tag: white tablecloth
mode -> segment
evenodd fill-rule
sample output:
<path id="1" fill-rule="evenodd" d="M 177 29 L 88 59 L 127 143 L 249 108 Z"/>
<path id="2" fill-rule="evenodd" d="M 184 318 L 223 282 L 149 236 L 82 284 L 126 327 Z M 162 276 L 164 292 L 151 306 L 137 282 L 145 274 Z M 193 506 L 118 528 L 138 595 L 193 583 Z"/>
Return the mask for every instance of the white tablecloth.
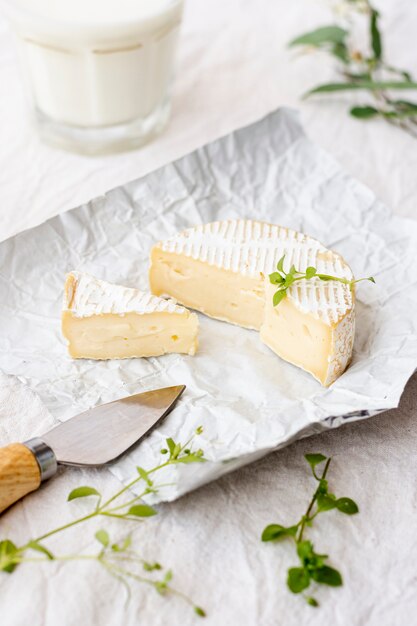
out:
<path id="1" fill-rule="evenodd" d="M 207 609 L 207 624 L 250 626 L 321 624 L 393 626 L 413 623 L 417 610 L 416 580 L 417 538 L 415 527 L 417 496 L 415 488 L 417 380 L 416 375 L 407 388 L 399 410 L 297 443 L 172 504 L 160 506 L 160 514 L 144 524 L 135 532 L 135 541 L 148 559 L 157 559 L 175 570 L 175 584 Z M 284 46 L 289 38 L 330 20 L 326 4 L 309 0 L 189 0 L 185 17 L 179 59 L 172 122 L 163 137 L 139 151 L 103 158 L 86 158 L 55 151 L 40 144 L 28 126 L 11 34 L 6 24 L 0 20 L 0 240 L 7 237 L 176 158 L 217 137 L 254 120 L 283 104 L 300 107 L 305 128 L 312 138 L 338 158 L 346 169 L 371 187 L 398 214 L 416 218 L 417 146 L 415 139 L 379 121 L 365 124 L 347 117 L 347 95 L 321 101 L 298 102 L 299 95 L 311 85 L 333 78 L 329 62 L 318 56 L 298 58 Z M 1 625 L 70 626 L 74 624 L 155 626 L 199 623 L 197 617 L 177 598 L 161 598 L 151 590 L 138 586 L 127 609 L 121 587 L 95 564 L 48 564 L 23 566 L 11 576 L 0 575 L 0 621 Z M 318 550 L 331 553 L 331 563 L 342 571 L 346 584 L 340 589 L 323 588 L 317 594 L 323 606 L 315 611 L 285 589 L 286 569 L 296 562 L 290 545 L 261 544 L 258 537 L 267 522 L 291 523 L 303 512 L 313 488 L 302 454 L 318 450 L 335 457 L 329 480 L 337 494 L 352 496 L 360 504 L 360 514 L 351 518 L 328 512 L 310 533 Z M 74 513 L 65 502 L 69 489 L 80 484 L 94 484 L 108 493 L 118 485 L 108 472 L 66 471 L 0 518 L 0 535 L 21 542 L 67 520 Z M 18 381 L 0 381 L 0 440 L 6 442 L 41 432 L 52 419 L 36 399 L 29 399 Z M 393 62 L 417 73 L 414 39 L 417 31 L 417 7 L 412 0 L 380 0 L 387 52 Z M 67 533 L 65 540 L 50 544 L 68 552 L 82 541 L 88 546 L 96 528 L 93 523 L 89 531 Z M 118 524 L 106 525 L 115 532 L 123 532 Z"/>

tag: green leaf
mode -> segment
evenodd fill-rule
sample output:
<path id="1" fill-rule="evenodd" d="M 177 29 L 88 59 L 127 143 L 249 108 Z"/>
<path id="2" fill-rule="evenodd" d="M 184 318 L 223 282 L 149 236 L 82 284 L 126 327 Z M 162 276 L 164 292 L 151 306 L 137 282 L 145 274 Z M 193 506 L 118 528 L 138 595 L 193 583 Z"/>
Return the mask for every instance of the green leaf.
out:
<path id="1" fill-rule="evenodd" d="M 148 486 L 152 486 L 153 484 L 152 480 L 150 480 L 150 479 L 147 472 L 142 468 L 140 466 L 136 466 L 138 467 L 136 468 L 139 475 L 148 485 Z"/>
<path id="2" fill-rule="evenodd" d="M 134 505 L 130 507 L 127 514 L 139 517 L 148 517 L 153 516 L 157 514 L 157 511 L 152 507 L 148 505 L 144 504 L 139 504 L 141 505 Z"/>
<path id="3" fill-rule="evenodd" d="M 101 529 L 102 530 L 98 530 L 95 534 L 95 538 L 105 547 L 108 547 L 110 541 L 108 533 L 105 530 Z"/>
<path id="4" fill-rule="evenodd" d="M 155 588 L 158 593 L 162 595 L 164 595 L 166 591 L 167 587 L 167 585 L 162 581 L 157 581 L 155 584 Z"/>
<path id="5" fill-rule="evenodd" d="M 289 46 L 306 45 L 311 45 L 317 47 L 323 44 L 332 43 L 334 44 L 343 43 L 347 34 L 347 31 L 336 25 L 331 25 L 329 26 L 321 27 L 298 37 L 292 40 L 289 44 Z"/>
<path id="6" fill-rule="evenodd" d="M 384 66 L 386 70 L 387 70 L 393 73 L 401 76 L 406 80 L 411 81 L 413 80 L 412 75 L 410 72 L 402 70 L 403 69 L 395 68 L 393 67 L 385 64 Z"/>
<path id="7" fill-rule="evenodd" d="M 87 486 L 82 486 L 77 488 L 76 488 L 69 493 L 67 500 L 69 501 L 73 500 L 77 498 L 84 497 L 92 495 L 99 496 L 101 495 L 95 488 Z"/>
<path id="8" fill-rule="evenodd" d="M 413 81 L 359 81 L 361 82 L 341 83 L 327 83 L 314 88 L 305 94 L 305 97 L 315 94 L 324 93 L 344 91 L 361 90 L 377 91 L 388 90 L 412 90 L 417 89 L 417 83 Z"/>
<path id="9" fill-rule="evenodd" d="M 12 573 L 19 563 L 13 561 L 18 555 L 18 549 L 16 545 L 10 540 L 7 539 L 0 541 L 0 571 L 4 571 L 8 573 Z"/>
<path id="10" fill-rule="evenodd" d="M 143 561 L 143 569 L 146 571 L 150 571 L 161 570 L 162 568 L 162 567 L 159 563 L 155 562 L 156 563 L 150 563 L 145 561 L 144 563 Z"/>
<path id="11" fill-rule="evenodd" d="M 309 586 L 310 582 L 310 574 L 303 568 L 296 568 L 289 568 L 288 573 L 287 584 L 290 590 L 294 593 L 300 593 Z"/>
<path id="12" fill-rule="evenodd" d="M 177 443 L 174 448 L 174 449 L 172 453 L 172 457 L 175 459 L 177 458 L 181 451 L 181 445 L 178 443 Z"/>
<path id="13" fill-rule="evenodd" d="M 277 264 L 277 269 L 279 272 L 283 272 L 283 265 L 285 258 L 285 253 L 279 260 Z"/>
<path id="14" fill-rule="evenodd" d="M 342 586 L 343 582 L 341 575 L 337 570 L 328 566 L 324 565 L 311 573 L 311 577 L 318 583 L 325 584 L 331 586 Z"/>
<path id="15" fill-rule="evenodd" d="M 368 81 L 372 80 L 372 75 L 368 72 L 357 73 L 357 72 L 351 73 L 353 72 L 346 72 L 346 77 L 352 80 L 362 80 Z"/>
<path id="16" fill-rule="evenodd" d="M 289 287 L 294 283 L 295 277 L 293 274 L 289 273 L 288 273 L 285 278 L 284 283 L 284 287 L 282 287 L 286 290 Z"/>
<path id="17" fill-rule="evenodd" d="M 400 110 L 404 112 L 413 113 L 417 114 L 417 103 L 412 102 L 404 100 L 396 100 L 392 101 L 391 99 L 390 104 L 400 108 Z"/>
<path id="18" fill-rule="evenodd" d="M 369 119 L 380 115 L 380 112 L 375 108 L 371 106 L 355 106 L 350 109 L 350 114 L 354 117 L 360 119 Z"/>
<path id="19" fill-rule="evenodd" d="M 283 283 L 285 279 L 284 278 L 281 274 L 277 272 L 274 272 L 269 275 L 270 283 L 273 284 L 281 284 Z"/>
<path id="20" fill-rule="evenodd" d="M 335 43 L 331 49 L 331 54 L 337 58 L 341 61 L 346 64 L 348 64 L 350 60 L 349 56 L 349 52 L 348 49 L 344 43 Z"/>
<path id="21" fill-rule="evenodd" d="M 50 560 L 54 560 L 54 557 L 52 553 L 44 546 L 38 542 L 34 540 L 28 542 L 28 548 L 39 552 L 43 554 Z"/>
<path id="22" fill-rule="evenodd" d="M 186 456 L 182 457 L 176 459 L 177 463 L 183 463 L 185 464 L 199 462 L 204 462 L 207 460 L 202 457 L 202 456 L 195 454 L 191 453 Z"/>
<path id="23" fill-rule="evenodd" d="M 320 479 L 319 484 L 318 490 L 320 494 L 327 494 L 328 490 L 328 481 L 325 479 Z"/>
<path id="24" fill-rule="evenodd" d="M 317 600 L 313 597 L 309 596 L 310 597 L 306 597 L 306 600 L 309 605 L 313 607 L 319 607 L 319 604 Z"/>
<path id="25" fill-rule="evenodd" d="M 378 24 L 379 14 L 375 9 L 372 9 L 370 23 L 370 32 L 372 48 L 374 55 L 375 60 L 380 60 L 382 56 L 382 47 L 381 36 L 379 30 Z"/>
<path id="26" fill-rule="evenodd" d="M 198 606 L 194 606 L 194 611 L 198 616 L 202 617 L 206 617 L 206 613 L 202 608 Z"/>
<path id="27" fill-rule="evenodd" d="M 298 527 L 298 526 L 285 527 L 281 525 L 277 524 L 270 524 L 263 530 L 261 538 L 263 542 L 278 540 L 290 536 L 295 537 Z"/>
<path id="28" fill-rule="evenodd" d="M 341 497 L 336 502 L 336 506 L 339 511 L 346 514 L 351 515 L 358 513 L 359 509 L 356 503 L 351 499 L 347 497 Z"/>
<path id="29" fill-rule="evenodd" d="M 331 275 L 320 274 L 315 275 L 321 280 L 324 281 L 330 281 L 335 280 L 336 277 L 330 276 Z"/>
<path id="30" fill-rule="evenodd" d="M 390 111 L 386 111 L 382 112 L 383 117 L 387 119 L 400 119 L 417 116 L 417 112 L 413 110 L 392 110 Z"/>
<path id="31" fill-rule="evenodd" d="M 172 571 L 168 570 L 163 580 L 155 582 L 155 587 L 158 592 L 162 595 L 164 595 L 167 589 L 168 585 L 168 584 L 172 578 Z"/>
<path id="32" fill-rule="evenodd" d="M 167 438 L 166 441 L 170 454 L 173 455 L 175 448 L 176 445 L 173 439 L 171 438 Z"/>
<path id="33" fill-rule="evenodd" d="M 120 547 L 121 552 L 122 551 L 126 550 L 130 547 L 132 542 L 131 535 L 128 535 L 123 541 L 123 542 Z"/>
<path id="34" fill-rule="evenodd" d="M 314 277 L 317 273 L 317 269 L 314 267 L 311 266 L 307 267 L 307 268 L 305 272 L 306 278 L 306 279 L 310 279 Z"/>
<path id="35" fill-rule="evenodd" d="M 310 453 L 305 455 L 305 458 L 313 470 L 314 470 L 316 466 L 320 464 L 324 461 L 327 460 L 327 457 L 320 453 Z"/>
<path id="36" fill-rule="evenodd" d="M 284 289 L 283 289 L 276 291 L 273 297 L 273 306 L 277 306 L 286 296 L 286 290 Z"/>
<path id="37" fill-rule="evenodd" d="M 333 509 L 337 507 L 336 499 L 335 498 L 330 496 L 330 494 L 319 494 L 317 498 L 317 502 L 319 511 L 327 511 Z"/>
<path id="38" fill-rule="evenodd" d="M 313 558 L 314 554 L 313 545 L 311 541 L 305 540 L 300 542 L 297 545 L 297 553 L 299 557 L 302 561 Z"/>

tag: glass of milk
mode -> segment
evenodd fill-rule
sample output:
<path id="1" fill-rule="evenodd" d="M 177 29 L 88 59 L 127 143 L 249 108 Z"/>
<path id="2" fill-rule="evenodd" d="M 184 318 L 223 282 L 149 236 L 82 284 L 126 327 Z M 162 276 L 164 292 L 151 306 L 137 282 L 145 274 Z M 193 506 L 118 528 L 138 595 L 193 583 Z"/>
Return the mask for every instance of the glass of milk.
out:
<path id="1" fill-rule="evenodd" d="M 170 92 L 175 52 L 182 12 L 183 0 L 2 0 L 1 5 L 10 19 L 17 37 L 19 51 L 33 105 L 34 116 L 41 135 L 46 141 L 65 148 L 88 154 L 108 153 L 137 147 L 159 133 L 168 120 L 170 111 Z"/>

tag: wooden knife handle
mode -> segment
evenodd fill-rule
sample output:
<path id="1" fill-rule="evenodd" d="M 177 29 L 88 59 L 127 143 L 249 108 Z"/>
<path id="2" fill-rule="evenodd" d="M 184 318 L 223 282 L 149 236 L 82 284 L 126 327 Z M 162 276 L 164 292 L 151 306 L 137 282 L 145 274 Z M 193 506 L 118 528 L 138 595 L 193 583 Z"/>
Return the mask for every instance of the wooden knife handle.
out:
<path id="1" fill-rule="evenodd" d="M 0 513 L 25 495 L 37 489 L 41 483 L 41 473 L 40 468 L 35 456 L 31 450 L 24 445 L 19 443 L 14 443 L 0 449 Z"/>

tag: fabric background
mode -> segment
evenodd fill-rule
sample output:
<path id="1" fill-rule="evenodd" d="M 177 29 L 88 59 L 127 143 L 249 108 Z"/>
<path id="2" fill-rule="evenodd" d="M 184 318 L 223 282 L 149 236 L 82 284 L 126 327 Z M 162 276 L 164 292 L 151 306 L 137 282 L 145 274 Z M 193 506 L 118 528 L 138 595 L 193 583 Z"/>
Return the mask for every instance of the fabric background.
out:
<path id="1" fill-rule="evenodd" d="M 191 595 L 210 615 L 204 623 L 250 626 L 318 624 L 395 625 L 412 624 L 417 609 L 416 588 L 417 539 L 415 529 L 417 494 L 415 478 L 417 431 L 416 426 L 417 376 L 408 384 L 399 409 L 293 445 L 169 505 L 161 505 L 160 514 L 139 528 L 134 537 L 145 557 L 173 567 L 176 586 Z M 1 127 L 0 158 L 0 236 L 1 240 L 166 163 L 217 137 L 254 120 L 281 105 L 298 105 L 309 136 L 339 159 L 344 168 L 371 187 L 397 214 L 417 218 L 415 205 L 417 152 L 414 139 L 380 122 L 362 124 L 347 117 L 347 96 L 300 103 L 297 97 L 311 85 L 332 78 L 331 66 L 319 57 L 296 58 L 284 47 L 287 40 L 304 30 L 330 21 L 326 3 L 306 0 L 290 3 L 279 0 L 189 0 L 185 17 L 175 90 L 172 122 L 162 137 L 141 151 L 105 158 L 89 159 L 55 151 L 40 144 L 28 127 L 12 38 L 6 23 L 0 22 L 0 105 Z M 153 626 L 200 623 L 188 607 L 176 598 L 161 598 L 146 588 L 136 587 L 131 603 L 125 608 L 122 588 L 93 564 L 47 564 L 26 566 L 12 576 L 0 577 L 1 623 L 19 626 L 30 622 L 36 626 L 117 624 Z M 346 583 L 342 589 L 320 589 L 321 608 L 315 611 L 287 592 L 285 585 L 286 568 L 296 563 L 290 546 L 262 545 L 258 536 L 268 522 L 290 523 L 304 511 L 312 489 L 302 454 L 317 450 L 335 457 L 329 481 L 337 494 L 355 497 L 362 512 L 353 518 L 328 513 L 310 534 L 320 550 L 329 551 L 332 563 L 342 571 Z M 38 494 L 31 495 L 1 518 L 0 534 L 21 542 L 63 522 L 84 508 L 82 503 L 69 507 L 64 500 L 72 487 L 92 482 L 109 494 L 119 483 L 107 472 L 64 471 Z M 0 440 L 6 442 L 43 431 L 52 420 L 43 406 L 15 379 L 2 379 L 0 386 Z M 379 0 L 390 60 L 417 73 L 417 61 L 412 52 L 417 24 L 417 8 L 411 0 Z M 80 537 L 75 531 L 50 547 L 69 551 L 80 545 Z M 96 527 L 80 535 L 87 548 Z M 109 530 L 121 533 L 119 525 L 108 524 Z"/>

